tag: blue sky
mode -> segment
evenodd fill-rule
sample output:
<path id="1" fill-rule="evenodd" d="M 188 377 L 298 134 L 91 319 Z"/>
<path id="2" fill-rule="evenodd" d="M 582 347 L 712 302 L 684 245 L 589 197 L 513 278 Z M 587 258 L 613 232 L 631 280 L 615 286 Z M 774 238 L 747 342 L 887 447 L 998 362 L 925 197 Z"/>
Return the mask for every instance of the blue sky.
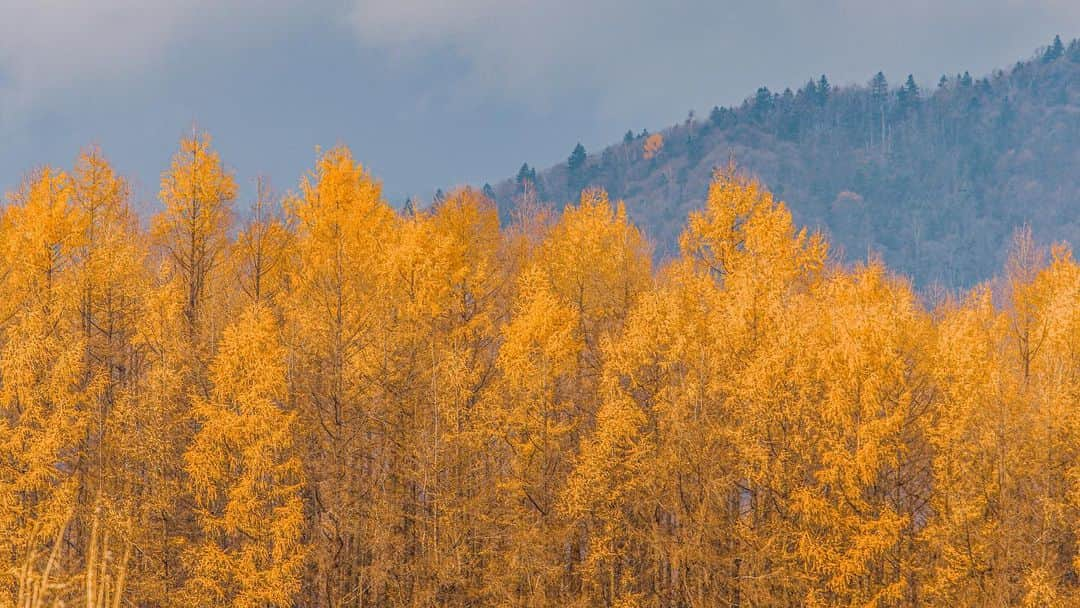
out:
<path id="1" fill-rule="evenodd" d="M 255 176 L 268 175 L 277 190 L 291 189 L 313 162 L 316 147 L 345 143 L 381 180 L 393 204 L 410 195 L 428 198 L 436 187 L 497 180 L 513 174 L 523 161 L 542 168 L 565 159 L 577 141 L 591 151 L 618 140 L 627 129 L 657 129 L 718 104 L 736 104 L 762 84 L 779 90 L 825 72 L 834 83 L 864 82 L 880 68 L 896 83 L 911 72 L 922 85 L 932 85 L 941 74 L 969 70 L 976 76 L 1026 57 L 1057 34 L 1067 39 L 1080 35 L 1080 3 L 1073 0 L 913 0 L 906 2 L 761 0 L 756 2 L 599 0 L 592 1 L 438 0 L 96 0 L 0 0 L 0 189 L 11 190 L 27 170 L 44 163 L 70 166 L 81 146 L 95 142 L 134 183 L 140 206 L 153 209 L 158 179 L 181 135 L 195 124 L 208 131 L 248 195 Z"/>

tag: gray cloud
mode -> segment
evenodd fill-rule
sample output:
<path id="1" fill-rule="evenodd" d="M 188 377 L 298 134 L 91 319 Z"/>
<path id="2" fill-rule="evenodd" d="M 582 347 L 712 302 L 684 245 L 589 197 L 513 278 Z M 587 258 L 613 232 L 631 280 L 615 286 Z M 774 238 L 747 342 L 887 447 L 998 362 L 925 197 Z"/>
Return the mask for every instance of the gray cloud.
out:
<path id="1" fill-rule="evenodd" d="M 915 0 L 903 2 L 761 0 L 757 2 L 574 0 L 347 0 L 344 6 L 325 0 L 239 0 L 223 3 L 212 0 L 99 0 L 92 2 L 53 0 L 8 0 L 0 24 L 0 64 L 8 110 L 55 95 L 145 73 L 170 52 L 196 39 L 228 48 L 232 38 L 289 36 L 287 21 L 302 16 L 321 19 L 327 27 L 351 26 L 361 47 L 381 51 L 399 69 L 411 70 L 439 54 L 455 57 L 461 65 L 457 88 L 475 95 L 490 95 L 542 106 L 571 95 L 589 94 L 608 99 L 608 105 L 637 105 L 633 100 L 678 97 L 697 80 L 732 79 L 745 88 L 745 81 L 784 81 L 790 73 L 830 71 L 845 79 L 860 79 L 884 63 L 914 71 L 942 70 L 986 55 L 988 69 L 1003 57 L 1030 51 L 1031 33 L 1051 27 L 1080 28 L 1080 4 L 1071 0 Z"/>
<path id="2" fill-rule="evenodd" d="M 10 120 L 32 105 L 56 103 L 55 97 L 76 96 L 83 91 L 125 83 L 159 65 L 168 53 L 182 43 L 198 41 L 215 45 L 214 38 L 241 31 L 246 37 L 302 8 L 302 4 L 293 0 L 241 0 L 225 3 L 209 0 L 95 0 L 91 2 L 72 0 L 8 0 L 0 9 L 0 109 Z M 245 21 L 256 24 L 257 28 L 244 30 Z"/>
<path id="3" fill-rule="evenodd" d="M 863 81 L 877 69 L 932 78 L 944 71 L 963 69 L 986 71 L 1032 52 L 1032 40 L 1043 40 L 1051 28 L 1080 28 L 1080 3 L 1066 0 L 915 0 L 903 2 L 761 0 L 757 2 L 709 2 L 680 0 L 653 2 L 549 0 L 545 2 L 482 0 L 356 0 L 350 18 L 362 44 L 390 50 L 401 63 L 423 61 L 432 54 L 452 53 L 465 65 L 459 89 L 541 105 L 577 94 L 597 98 L 606 110 L 624 119 L 637 113 L 713 101 L 724 88 L 746 94 L 759 84 L 792 85 L 813 74 L 827 72 L 842 82 Z"/>

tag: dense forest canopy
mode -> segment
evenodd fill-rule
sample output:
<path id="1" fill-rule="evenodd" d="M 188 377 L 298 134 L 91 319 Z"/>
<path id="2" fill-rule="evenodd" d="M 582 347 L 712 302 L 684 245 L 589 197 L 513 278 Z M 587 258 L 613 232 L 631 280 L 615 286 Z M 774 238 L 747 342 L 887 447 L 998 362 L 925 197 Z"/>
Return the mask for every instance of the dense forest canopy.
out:
<path id="1" fill-rule="evenodd" d="M 678 254 L 678 239 L 686 213 L 703 205 L 714 168 L 734 159 L 790 204 L 797 223 L 824 230 L 849 261 L 865 260 L 869 251 L 882 256 L 889 266 L 911 276 L 919 288 L 939 283 L 951 288 L 967 288 L 991 277 L 1004 262 L 1013 228 L 1029 223 L 1040 241 L 1080 241 L 1080 39 L 1066 44 L 1057 38 L 1030 59 L 980 78 L 964 72 L 942 76 L 938 82 L 917 83 L 911 75 L 891 79 L 879 72 L 864 86 L 833 86 L 825 76 L 816 76 L 795 90 L 771 91 L 763 86 L 738 107 L 716 107 L 706 116 L 689 115 L 684 122 L 656 134 L 628 132 L 622 142 L 591 155 L 576 147 L 566 163 L 540 173 L 527 165 L 513 178 L 490 189 L 506 215 L 524 193 L 523 179 L 530 179 L 542 200 L 573 200 L 583 187 L 598 186 L 626 201 L 629 215 L 655 242 L 659 260 Z"/>
<path id="2" fill-rule="evenodd" d="M 621 202 L 588 188 L 557 216 L 527 193 L 505 225 L 484 193 L 466 189 L 446 193 L 434 208 L 397 213 L 383 198 L 379 183 L 341 147 L 322 152 L 294 190 L 281 197 L 261 186 L 247 221 L 235 219 L 236 181 L 203 134 L 184 139 L 160 182 L 161 209 L 145 231 L 131 210 L 128 184 L 95 148 L 82 153 L 70 171 L 47 167 L 31 172 L 0 215 L 0 605 L 5 608 L 464 606 L 1067 606 L 1080 602 L 1080 269 L 1065 246 L 1042 251 L 1027 230 L 1017 231 L 999 281 L 927 306 L 878 260 L 851 267 L 833 262 L 825 236 L 802 229 L 764 186 L 729 167 L 713 174 L 704 207 L 687 216 L 676 253 L 660 266 Z"/>

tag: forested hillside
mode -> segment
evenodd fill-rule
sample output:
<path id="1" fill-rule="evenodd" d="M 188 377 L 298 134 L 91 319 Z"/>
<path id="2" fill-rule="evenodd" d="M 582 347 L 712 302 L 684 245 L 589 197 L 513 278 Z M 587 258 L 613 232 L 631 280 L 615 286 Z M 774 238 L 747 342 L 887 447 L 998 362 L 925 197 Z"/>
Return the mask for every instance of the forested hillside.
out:
<path id="1" fill-rule="evenodd" d="M 763 87 L 738 107 L 718 109 L 655 134 L 627 133 L 623 142 L 589 155 L 577 148 L 566 163 L 541 172 L 526 166 L 513 178 L 491 190 L 506 213 L 527 190 L 522 182 L 533 177 L 540 199 L 560 205 L 575 198 L 580 189 L 593 184 L 626 201 L 629 214 L 655 242 L 660 258 L 676 253 L 676 241 L 687 212 L 702 207 L 713 169 L 732 160 L 767 183 L 791 208 L 798 224 L 824 229 L 849 261 L 863 260 L 872 249 L 893 268 L 910 276 L 922 287 L 938 281 L 950 287 L 969 286 L 990 277 L 1003 262 L 1010 234 L 1017 225 L 1030 223 L 1038 240 L 1080 242 L 1080 40 L 1065 45 L 1058 38 L 1030 59 L 983 77 L 960 74 L 943 76 L 939 82 L 917 83 L 910 77 L 877 74 L 864 86 L 833 87 L 823 75 L 797 89 L 775 92 Z"/>
<path id="2" fill-rule="evenodd" d="M 906 279 L 891 275 L 880 262 L 845 267 L 830 261 L 827 238 L 795 227 L 789 211 L 760 184 L 728 170 L 715 174 L 702 209 L 686 217 L 678 253 L 661 267 L 623 207 L 601 190 L 588 190 L 558 215 L 519 205 L 512 224 L 500 225 L 495 205 L 476 190 L 451 191 L 431 210 L 398 213 L 384 200 L 379 183 L 341 147 L 322 152 L 294 190 L 280 198 L 261 187 L 248 221 L 235 221 L 236 181 L 204 135 L 184 139 L 160 182 L 161 209 L 144 229 L 131 210 L 130 187 L 95 148 L 80 155 L 71 172 L 48 166 L 30 173 L 0 214 L 0 608 L 558 606 L 702 608 L 720 606 L 1077 606 L 1080 598 L 1080 267 L 1066 247 L 1042 251 L 1026 231 L 1017 232 L 999 282 L 926 309 Z"/>

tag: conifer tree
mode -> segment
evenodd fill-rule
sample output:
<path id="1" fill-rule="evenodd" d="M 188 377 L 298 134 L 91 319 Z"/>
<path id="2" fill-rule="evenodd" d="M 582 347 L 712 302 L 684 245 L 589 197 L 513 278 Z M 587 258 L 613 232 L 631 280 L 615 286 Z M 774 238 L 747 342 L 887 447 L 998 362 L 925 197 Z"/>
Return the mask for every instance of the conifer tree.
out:
<path id="1" fill-rule="evenodd" d="M 566 455 L 574 452 L 583 433 L 590 429 L 597 410 L 596 387 L 603 366 L 602 343 L 617 332 L 635 297 L 649 285 L 648 248 L 640 233 L 630 224 L 621 203 L 613 209 L 604 191 L 592 190 L 583 193 L 578 205 L 568 207 L 521 274 L 519 292 L 514 303 L 515 316 L 506 326 L 498 364 L 505 379 L 502 388 L 505 404 L 501 424 L 508 449 L 507 475 L 498 482 L 505 493 L 503 522 L 523 522 L 511 537 L 514 545 L 530 548 L 494 573 L 509 586 L 519 588 L 515 601 L 553 601 L 551 594 L 559 588 L 556 555 L 572 541 L 552 535 L 562 524 L 556 510 L 559 492 L 571 467 Z"/>
<path id="2" fill-rule="evenodd" d="M 397 443 L 407 448 L 409 461 L 414 462 L 406 506 L 417 522 L 406 542 L 416 550 L 413 558 L 404 560 L 400 569 L 417 582 L 414 597 L 437 603 L 488 602 L 490 592 L 484 576 L 484 554 L 492 544 L 490 527 L 475 514 L 490 512 L 495 506 L 495 495 L 477 468 L 486 458 L 489 442 L 497 431 L 490 426 L 492 413 L 487 408 L 495 382 L 498 330 L 506 300 L 505 290 L 509 280 L 502 256 L 502 242 L 494 206 L 476 190 L 464 189 L 451 192 L 439 210 L 415 216 L 401 226 L 400 238 L 389 257 L 389 276 L 409 278 L 389 285 L 388 345 L 393 362 L 385 372 L 404 415 Z"/>
<path id="3" fill-rule="evenodd" d="M 160 197 L 165 210 L 155 217 L 152 230 L 157 245 L 162 248 L 184 292 L 183 308 L 187 332 L 198 357 L 204 357 L 206 344 L 212 337 L 211 297 L 215 294 L 215 281 L 226 251 L 233 204 L 237 189 L 233 177 L 224 167 L 217 153 L 210 148 L 211 141 L 209 135 L 197 133 L 181 140 L 180 148 L 173 158 L 170 170 L 162 175 Z"/>
<path id="4" fill-rule="evenodd" d="M 909 74 L 903 86 L 897 92 L 897 99 L 899 111 L 903 114 L 910 112 L 918 104 L 919 98 L 919 89 L 914 80 L 913 76 Z"/>
<path id="5" fill-rule="evenodd" d="M 1065 52 L 1065 48 L 1061 40 L 1060 35 L 1055 35 L 1055 36 L 1052 42 L 1046 49 L 1042 57 L 1043 63 L 1050 63 L 1062 57 Z"/>
<path id="6" fill-rule="evenodd" d="M 141 364 L 133 346 L 145 281 L 145 243 L 128 203 L 129 189 L 125 180 L 117 175 L 98 149 L 90 148 L 79 157 L 72 175 L 72 201 L 83 235 L 74 253 L 73 267 L 79 286 L 77 320 L 84 346 L 84 377 L 81 384 L 88 423 L 81 448 L 84 465 L 79 494 L 84 497 L 77 516 L 83 535 L 78 541 L 84 548 L 83 576 L 86 608 L 117 606 L 124 599 L 138 533 L 135 524 L 142 518 L 144 505 L 133 498 L 144 481 L 138 473 L 141 458 L 130 451 L 130 444 L 137 442 L 128 425 L 132 403 L 128 395 L 137 380 Z"/>
<path id="7" fill-rule="evenodd" d="M 403 424 L 384 375 L 388 372 L 382 342 L 386 340 L 384 271 L 386 257 L 397 233 L 397 217 L 382 198 L 380 185 L 355 161 L 347 148 L 339 147 L 322 153 L 313 169 L 301 182 L 300 196 L 288 204 L 289 222 L 296 226 L 296 262 L 289 280 L 293 287 L 288 298 L 286 340 L 291 352 L 289 374 L 299 413 L 305 468 L 312 530 L 313 593 L 320 603 L 335 605 L 369 589 L 381 594 L 390 583 L 401 542 L 395 535 L 402 519 L 400 487 L 389 483 L 406 466 L 405 455 L 391 443 Z"/>
<path id="8" fill-rule="evenodd" d="M 269 303 L 277 301 L 285 292 L 292 247 L 292 234 L 280 214 L 280 206 L 272 197 L 267 183 L 261 179 L 257 182 L 256 198 L 251 210 L 251 215 L 243 230 L 238 234 L 229 258 L 235 267 L 236 277 L 245 303 Z"/>
<path id="9" fill-rule="evenodd" d="M 572 195 L 576 195 L 584 185 L 583 181 L 584 177 L 583 173 L 585 169 L 586 157 L 586 151 L 582 145 L 578 143 L 573 150 L 567 161 L 568 183 L 568 189 Z"/>
<path id="10" fill-rule="evenodd" d="M 889 97 L 888 92 L 888 83 L 883 73 L 879 71 L 874 76 L 869 83 L 870 95 L 873 106 L 873 114 L 876 125 L 872 126 L 870 142 L 873 144 L 875 130 L 878 134 L 878 146 L 883 154 L 887 151 L 887 118 Z"/>
<path id="11" fill-rule="evenodd" d="M 818 82 L 817 90 L 819 102 L 820 105 L 825 105 L 829 98 L 832 91 L 831 85 L 824 74 L 822 74 Z"/>
<path id="12" fill-rule="evenodd" d="M 4 311 L 0 350 L 0 441 L 0 523 L 0 581 L 2 605 L 37 608 L 75 599 L 64 592 L 73 584 L 66 563 L 67 546 L 79 502 L 79 448 L 88 427 L 88 415 L 79 386 L 86 374 L 84 338 L 75 324 L 67 322 L 77 306 L 78 283 L 73 271 L 76 249 L 82 244 L 83 230 L 72 201 L 72 184 L 66 173 L 46 167 L 29 176 L 3 213 Z"/>
<path id="13" fill-rule="evenodd" d="M 240 608 L 293 605 L 306 559 L 303 546 L 304 516 L 300 493 L 303 481 L 300 459 L 294 449 L 296 413 L 287 410 L 286 350 L 280 341 L 276 318 L 266 304 L 256 301 L 224 332 L 217 355 L 210 366 L 211 397 L 195 401 L 195 415 L 201 425 L 183 458 L 195 499 L 201 539 L 189 549 L 192 567 L 184 592 L 191 605 L 223 604 Z"/>

